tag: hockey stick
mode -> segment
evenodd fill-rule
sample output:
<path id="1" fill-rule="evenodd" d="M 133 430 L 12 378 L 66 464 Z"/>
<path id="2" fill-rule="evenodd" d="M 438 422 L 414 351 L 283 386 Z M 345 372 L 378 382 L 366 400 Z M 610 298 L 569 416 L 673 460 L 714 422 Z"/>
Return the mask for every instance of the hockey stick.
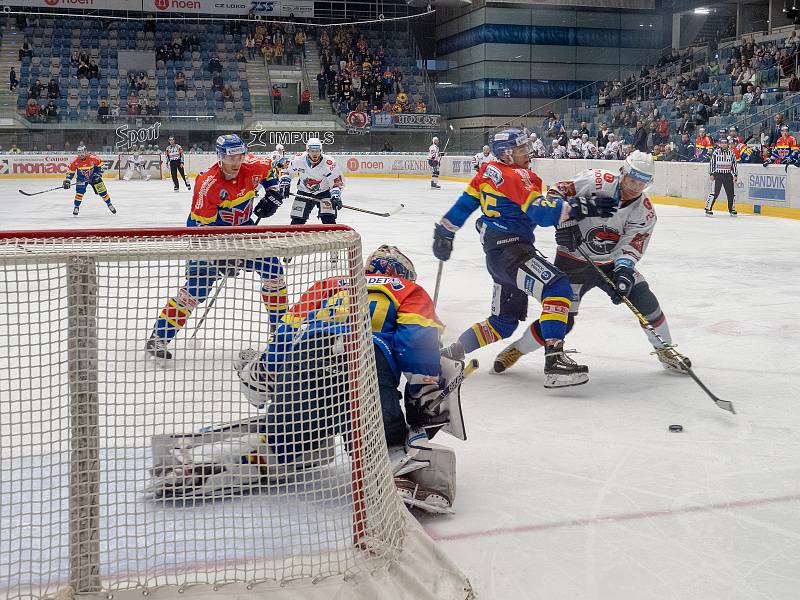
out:
<path id="1" fill-rule="evenodd" d="M 397 207 L 388 212 L 378 212 L 358 207 L 343 204 L 342 208 L 382 217 L 390 217 L 400 212 L 405 207 L 402 203 Z M 314 202 L 318 204 L 321 203 L 319 199 L 299 193 L 293 193 L 289 195 L 301 200 Z"/>
<path id="2" fill-rule="evenodd" d="M 227 282 L 228 276 L 225 276 L 216 288 L 214 293 L 209 302 L 205 305 L 205 309 L 203 314 L 198 321 L 191 336 L 189 338 L 190 341 L 194 339 L 208 317 L 216 301 Z"/>
<path id="3" fill-rule="evenodd" d="M 440 156 L 444 156 L 446 152 L 449 142 L 452 137 L 453 128 L 452 124 L 449 124 L 448 126 L 450 130 L 451 133 L 448 135 L 448 139 L 446 140 L 444 148 L 440 155 Z"/>
<path id="4" fill-rule="evenodd" d="M 18 190 L 20 194 L 27 196 L 33 196 L 50 192 L 62 189 L 64 189 L 62 185 L 53 188 L 31 193 L 25 191 L 21 189 Z"/>
<path id="5" fill-rule="evenodd" d="M 681 356 L 676 353 L 675 355 L 682 367 L 701 388 L 715 403 L 718 407 L 731 413 L 736 414 L 733 404 L 729 401 L 723 400 L 712 393 L 695 374 L 689 365 L 685 362 Z M 657 332 L 653 326 L 647 319 L 633 304 L 626 295 L 621 295 L 622 300 L 639 320 L 642 326 L 646 329 L 664 346 L 669 346 Z M 601 270 L 579 245 L 577 250 L 612 290 L 616 288 L 613 282 L 606 273 Z"/>
<path id="6" fill-rule="evenodd" d="M 430 404 L 425 407 L 425 411 L 430 411 L 435 409 L 454 391 L 463 383 L 464 379 L 476 371 L 479 367 L 479 362 L 477 358 L 472 358 L 466 363 L 462 372 L 450 381 L 445 389 L 443 389 L 437 397 Z"/>
<path id="7" fill-rule="evenodd" d="M 437 274 L 436 279 L 433 303 L 434 309 L 437 304 L 443 270 L 444 261 L 440 260 L 438 266 Z"/>

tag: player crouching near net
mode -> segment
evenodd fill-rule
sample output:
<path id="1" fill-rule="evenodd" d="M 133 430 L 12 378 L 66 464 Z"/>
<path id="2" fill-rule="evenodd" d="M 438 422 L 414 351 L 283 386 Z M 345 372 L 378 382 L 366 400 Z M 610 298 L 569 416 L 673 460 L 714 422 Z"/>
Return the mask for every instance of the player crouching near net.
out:
<path id="1" fill-rule="evenodd" d="M 667 344 L 663 346 L 647 328 L 642 328 L 654 348 L 654 352 L 664 367 L 671 372 L 685 374 L 681 360 L 690 367 L 692 362 L 674 349 L 666 318 L 646 279 L 636 268 L 648 245 L 657 220 L 653 205 L 644 193 L 653 181 L 655 169 L 652 155 L 635 150 L 625 161 L 618 173 L 602 169 L 588 169 L 565 181 L 559 182 L 548 191 L 548 197 L 553 202 L 572 197 L 607 196 L 621 199 L 619 208 L 610 219 L 591 217 L 563 222 L 556 233 L 557 251 L 555 266 L 568 277 L 571 284 L 573 301 L 568 313 L 567 334 L 574 325 L 582 297 L 595 286 L 605 292 L 614 304 L 620 304 L 625 296 L 640 311 Z M 493 366 L 493 373 L 502 373 L 516 363 L 521 356 L 546 345 L 546 322 L 539 319 L 527 328 L 522 336 L 497 356 Z M 580 252 L 579 248 L 610 278 L 614 285 L 611 289 Z"/>
<path id="2" fill-rule="evenodd" d="M 354 379 L 346 350 L 353 333 L 346 278 L 333 277 L 315 283 L 288 312 L 264 351 L 244 350 L 234 365 L 245 397 L 266 415 L 204 434 L 177 437 L 184 445 L 176 450 L 175 436 L 169 436 L 158 455 L 151 492 L 157 496 L 214 495 L 226 487 L 243 489 L 276 481 L 282 477 L 331 463 L 335 437 L 340 435 L 348 452 L 352 445 L 352 422 L 349 386 Z M 428 293 L 414 282 L 416 275 L 412 262 L 395 247 L 381 246 L 369 257 L 366 271 L 375 361 L 384 433 L 393 467 L 397 492 L 406 504 L 433 513 L 449 513 L 455 497 L 455 457 L 452 449 L 428 442 L 440 428 L 462 440 L 466 438 L 460 410 L 460 386 L 464 363 L 439 357 L 439 336 L 441 328 Z M 224 430 L 229 436 L 236 430 L 239 438 L 220 445 L 219 432 Z M 405 375 L 405 417 L 401 408 L 400 375 Z"/>
<path id="3" fill-rule="evenodd" d="M 572 296 L 569 280 L 561 270 L 546 260 L 534 246 L 534 231 L 536 227 L 558 226 L 565 222 L 589 217 L 608 218 L 616 211 L 617 199 L 613 197 L 568 195 L 562 196 L 542 195 L 542 180 L 528 167 L 532 145 L 528 132 L 513 128 L 496 133 L 492 142 L 492 153 L 498 158 L 481 167 L 459 199 L 435 226 L 433 252 L 440 261 L 447 261 L 451 256 L 455 234 L 478 207 L 482 212 L 476 223 L 484 250 L 487 269 L 494 282 L 490 317 L 463 332 L 456 342 L 442 352 L 447 356 L 459 360 L 467 353 L 510 336 L 527 316 L 528 296 L 537 299 L 542 304 L 541 322 L 542 338 L 546 347 L 545 378 L 544 386 L 549 388 L 579 385 L 588 382 L 588 366 L 578 364 L 566 355 L 563 345 Z"/>
<path id="4" fill-rule="evenodd" d="M 77 147 L 77 157 L 68 165 L 68 173 L 63 183 L 63 189 L 70 189 L 72 179 L 76 177 L 76 187 L 74 201 L 73 215 L 77 217 L 87 186 L 91 186 L 95 193 L 100 196 L 112 214 L 116 214 L 116 210 L 112 203 L 104 182 L 102 176 L 104 169 L 104 163 L 96 156 L 87 152 L 85 146 L 81 145 Z"/>
<path id="5" fill-rule="evenodd" d="M 254 226 L 251 216 L 254 212 L 259 219 L 272 216 L 282 202 L 275 172 L 269 159 L 261 159 L 247 152 L 246 146 L 237 134 L 218 136 L 216 143 L 218 162 L 197 177 L 193 195 L 191 212 L 187 220 L 187 227 L 216 226 Z M 184 326 L 194 310 L 207 299 L 217 281 L 226 277 L 234 276 L 241 270 L 254 272 L 262 278 L 261 298 L 271 322 L 276 323 L 285 312 L 287 304 L 286 296 L 287 292 L 283 269 L 278 258 L 266 257 L 257 259 L 237 260 L 191 260 L 187 263 L 185 284 L 167 303 L 161 311 L 145 347 L 147 353 L 154 358 L 170 360 L 173 356 L 167 346 Z M 254 208 L 253 202 L 258 186 L 263 186 L 267 193 Z"/>

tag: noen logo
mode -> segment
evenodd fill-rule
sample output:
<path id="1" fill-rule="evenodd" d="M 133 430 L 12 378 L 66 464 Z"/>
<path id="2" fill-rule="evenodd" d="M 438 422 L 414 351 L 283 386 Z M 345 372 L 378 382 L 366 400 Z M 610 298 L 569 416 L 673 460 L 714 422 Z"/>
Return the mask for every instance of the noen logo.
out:
<path id="1" fill-rule="evenodd" d="M 169 7 L 169 0 L 155 0 L 155 7 L 159 10 L 167 10 Z"/>
<path id="2" fill-rule="evenodd" d="M 351 158 L 347 160 L 347 166 L 350 171 L 357 171 L 359 167 L 359 162 L 357 158 Z"/>
<path id="3" fill-rule="evenodd" d="M 45 3 L 50 6 L 55 6 L 58 4 L 59 0 L 45 0 Z"/>

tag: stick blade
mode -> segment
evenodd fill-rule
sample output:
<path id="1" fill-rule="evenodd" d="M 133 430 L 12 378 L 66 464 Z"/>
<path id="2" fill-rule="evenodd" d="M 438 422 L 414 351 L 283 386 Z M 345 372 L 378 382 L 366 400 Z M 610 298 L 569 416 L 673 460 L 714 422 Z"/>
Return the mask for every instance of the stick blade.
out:
<path id="1" fill-rule="evenodd" d="M 19 193 L 26 196 L 30 196 L 34 195 L 34 194 L 23 191 L 25 190 L 18 189 Z"/>
<path id="2" fill-rule="evenodd" d="M 718 407 L 731 413 L 732 414 L 736 414 L 736 412 L 732 403 L 732 402 L 716 398 L 715 397 L 714 401 Z"/>

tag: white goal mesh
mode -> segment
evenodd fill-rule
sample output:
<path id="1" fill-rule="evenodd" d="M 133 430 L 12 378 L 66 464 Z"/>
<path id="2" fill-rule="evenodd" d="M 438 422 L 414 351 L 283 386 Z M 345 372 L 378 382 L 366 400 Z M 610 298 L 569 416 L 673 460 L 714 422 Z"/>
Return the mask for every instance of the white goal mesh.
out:
<path id="1" fill-rule="evenodd" d="M 157 153 L 141 153 L 137 154 L 129 153 L 123 153 L 118 155 L 117 168 L 118 166 L 118 178 L 123 179 L 139 180 L 146 179 L 163 179 L 163 160 L 161 155 Z M 134 157 L 138 156 L 139 162 L 142 166 L 142 171 L 135 168 L 136 162 Z"/>
<path id="2" fill-rule="evenodd" d="M 421 531 L 396 497 L 383 434 L 359 235 L 344 226 L 272 229 L 205 229 L 0 233 L 0 382 L 0 598 L 42 598 L 71 592 L 105 597 L 235 589 L 238 597 L 252 593 L 262 597 L 332 597 L 343 585 L 351 598 L 469 598 L 469 584 Z M 240 380 L 247 349 L 268 354 L 249 363 L 260 367 L 268 403 L 259 409 L 243 395 Z M 152 358 L 144 348 L 154 330 L 173 358 Z M 300 296 L 317 282 L 335 280 L 340 293 Z M 284 304 L 295 312 L 274 321 Z M 312 321 L 323 326 L 310 333 Z"/>

